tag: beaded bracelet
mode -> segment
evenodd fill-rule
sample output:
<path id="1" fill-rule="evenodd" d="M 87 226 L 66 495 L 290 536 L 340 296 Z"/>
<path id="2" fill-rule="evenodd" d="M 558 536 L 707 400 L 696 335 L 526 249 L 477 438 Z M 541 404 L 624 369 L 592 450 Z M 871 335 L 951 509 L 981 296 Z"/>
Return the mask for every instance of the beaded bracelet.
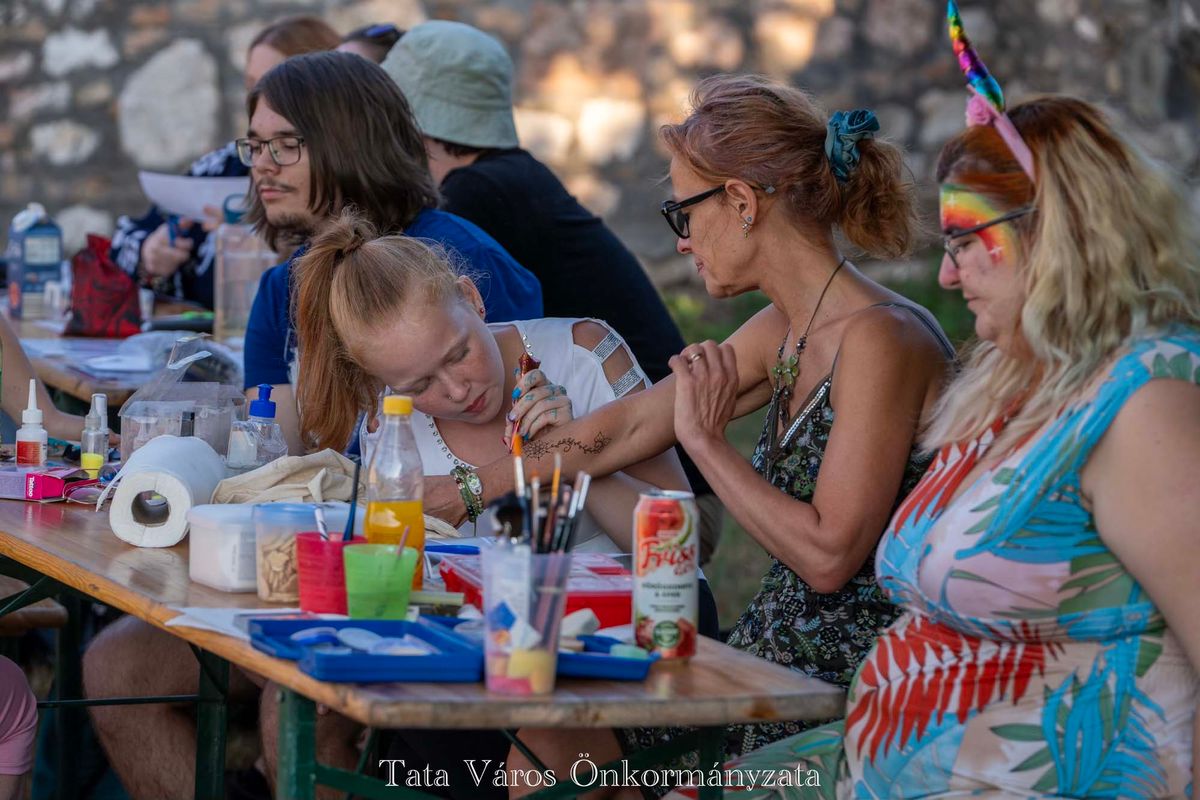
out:
<path id="1" fill-rule="evenodd" d="M 478 475 L 472 470 L 463 466 L 456 466 L 451 470 L 451 474 L 455 480 L 466 509 L 468 520 L 473 523 L 483 512 L 483 487 Z"/>

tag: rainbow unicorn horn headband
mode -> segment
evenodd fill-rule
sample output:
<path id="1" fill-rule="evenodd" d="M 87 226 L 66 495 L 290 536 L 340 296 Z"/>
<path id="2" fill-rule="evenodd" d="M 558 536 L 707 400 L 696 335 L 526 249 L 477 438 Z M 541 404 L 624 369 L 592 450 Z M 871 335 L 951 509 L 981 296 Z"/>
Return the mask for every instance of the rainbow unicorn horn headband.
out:
<path id="1" fill-rule="evenodd" d="M 1005 112 L 1003 93 L 998 82 L 988 71 L 965 33 L 957 3 L 953 0 L 947 0 L 947 19 L 950 38 L 961 69 L 967 81 L 971 96 L 967 104 L 966 117 L 968 126 L 983 125 L 992 125 L 1002 138 L 1030 180 L 1034 181 L 1034 165 L 1032 153 Z"/>

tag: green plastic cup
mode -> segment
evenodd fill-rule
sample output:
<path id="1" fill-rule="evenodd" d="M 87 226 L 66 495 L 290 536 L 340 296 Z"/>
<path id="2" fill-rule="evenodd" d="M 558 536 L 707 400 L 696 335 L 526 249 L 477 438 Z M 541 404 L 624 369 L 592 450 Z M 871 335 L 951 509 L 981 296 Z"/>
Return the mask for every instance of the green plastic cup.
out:
<path id="1" fill-rule="evenodd" d="M 419 555 L 416 549 L 407 546 L 400 555 L 397 545 L 369 544 L 353 544 L 343 548 L 348 613 L 351 618 L 405 619 L 414 574 Z"/>

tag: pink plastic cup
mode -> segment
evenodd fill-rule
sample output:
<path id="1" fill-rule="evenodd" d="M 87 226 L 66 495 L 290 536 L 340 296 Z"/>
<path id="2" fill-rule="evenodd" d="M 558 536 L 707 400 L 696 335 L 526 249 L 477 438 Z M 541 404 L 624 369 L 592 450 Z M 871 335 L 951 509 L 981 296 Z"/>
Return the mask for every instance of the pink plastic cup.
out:
<path id="1" fill-rule="evenodd" d="M 344 541 L 339 533 L 326 540 L 317 532 L 302 532 L 296 536 L 297 566 L 299 581 L 299 604 L 302 612 L 347 614 L 347 601 L 343 555 L 345 545 L 366 543 L 366 539 L 358 535 L 349 541 Z"/>

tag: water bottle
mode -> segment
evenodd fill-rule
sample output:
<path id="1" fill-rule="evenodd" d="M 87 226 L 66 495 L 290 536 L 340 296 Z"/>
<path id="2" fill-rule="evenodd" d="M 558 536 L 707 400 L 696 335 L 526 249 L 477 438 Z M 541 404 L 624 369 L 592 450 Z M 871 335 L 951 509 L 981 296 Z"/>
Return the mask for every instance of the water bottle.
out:
<path id="1" fill-rule="evenodd" d="M 423 486 L 423 468 L 411 424 L 412 398 L 400 395 L 390 395 L 383 399 L 383 425 L 368 465 L 367 494 L 367 512 L 364 528 L 368 543 L 399 544 L 408 529 L 405 545 L 418 551 L 417 567 L 414 573 L 413 588 L 420 589 L 423 584 L 423 557 L 425 534 L 422 498 Z"/>
<path id="2" fill-rule="evenodd" d="M 217 341 L 237 343 L 244 336 L 251 308 L 263 273 L 280 260 L 254 232 L 253 227 L 240 223 L 244 212 L 230 207 L 230 203 L 239 197 L 233 196 L 224 201 L 224 221 L 215 231 L 215 299 L 213 336 Z"/>

